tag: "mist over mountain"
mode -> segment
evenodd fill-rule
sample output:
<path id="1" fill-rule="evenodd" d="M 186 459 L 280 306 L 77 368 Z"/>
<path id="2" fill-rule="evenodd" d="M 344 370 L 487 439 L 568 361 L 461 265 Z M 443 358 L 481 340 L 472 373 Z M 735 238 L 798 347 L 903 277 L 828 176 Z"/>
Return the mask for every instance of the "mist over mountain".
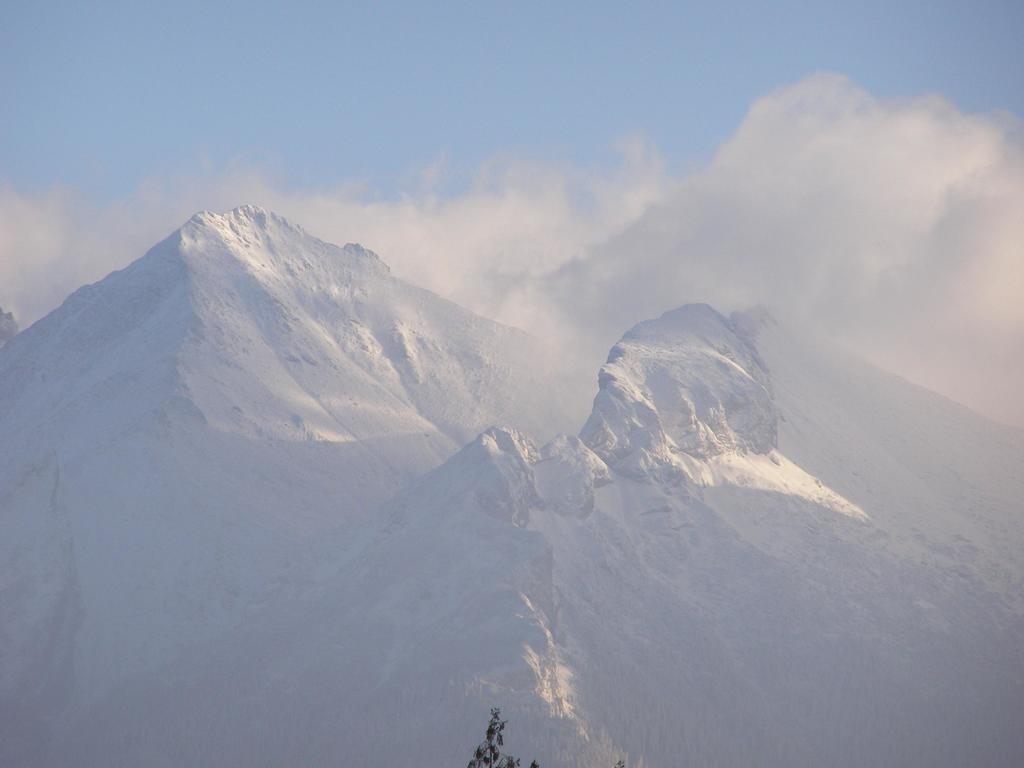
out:
<path id="1" fill-rule="evenodd" d="M 396 278 L 376 255 L 360 246 L 326 244 L 267 210 L 246 206 L 224 214 L 200 213 L 132 265 L 80 290 L 0 349 L 0 763 L 14 766 L 211 766 L 376 764 L 461 764 L 489 706 L 499 705 L 515 723 L 513 752 L 535 754 L 545 766 L 676 765 L 1015 765 L 1024 759 L 1019 713 L 1024 709 L 1024 437 L 755 310 L 725 316 L 706 304 L 685 305 L 626 330 L 598 372 L 594 401 L 545 341 L 485 319 Z"/>

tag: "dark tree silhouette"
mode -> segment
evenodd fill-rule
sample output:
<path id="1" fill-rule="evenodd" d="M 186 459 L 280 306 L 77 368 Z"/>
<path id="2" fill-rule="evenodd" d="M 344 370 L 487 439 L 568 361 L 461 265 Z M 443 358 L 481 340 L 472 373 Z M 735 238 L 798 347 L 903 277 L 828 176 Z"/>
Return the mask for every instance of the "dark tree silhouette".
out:
<path id="1" fill-rule="evenodd" d="M 475 749 L 473 757 L 468 764 L 467 768 L 519 768 L 520 760 L 510 755 L 500 753 L 503 746 L 503 734 L 507 721 L 500 719 L 500 708 L 492 708 L 484 741 Z M 530 762 L 530 768 L 540 768 L 536 761 Z"/>
<path id="2" fill-rule="evenodd" d="M 467 768 L 520 768 L 520 759 L 502 752 L 504 737 L 504 730 L 508 722 L 500 718 L 500 708 L 492 708 L 484 740 L 475 750 L 473 757 L 468 764 Z M 625 768 L 624 760 L 618 760 L 613 768 Z M 535 759 L 530 764 L 529 768 L 541 768 Z"/>

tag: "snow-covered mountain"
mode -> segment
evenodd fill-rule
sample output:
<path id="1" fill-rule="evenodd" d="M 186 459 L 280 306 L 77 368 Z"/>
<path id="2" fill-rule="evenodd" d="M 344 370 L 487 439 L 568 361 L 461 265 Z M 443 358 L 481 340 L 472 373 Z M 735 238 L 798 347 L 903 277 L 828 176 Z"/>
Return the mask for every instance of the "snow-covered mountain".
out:
<path id="1" fill-rule="evenodd" d="M 11 765 L 196 766 L 460 764 L 477 740 L 489 706 L 500 705 L 512 721 L 511 751 L 555 766 L 676 765 L 1018 765 L 1024 757 L 1024 557 L 1024 435 L 788 330 L 760 311 L 724 317 L 706 305 L 687 306 L 636 326 L 611 350 L 591 412 L 578 436 L 546 437 L 576 410 L 557 401 L 558 383 L 542 380 L 536 344 L 392 279 L 377 259 L 355 247 L 335 250 L 261 211 L 242 209 L 224 217 L 202 215 L 131 268 L 79 293 L 0 352 L 0 428 L 5 436 L 0 473 L 0 607 L 3 754 Z"/>
<path id="2" fill-rule="evenodd" d="M 276 594 L 285 594 L 310 578 L 317 541 L 334 531 L 348 532 L 408 480 L 437 465 L 489 423 L 510 421 L 531 432 L 551 434 L 567 421 L 548 349 L 522 332 L 497 325 L 393 277 L 378 257 L 358 246 L 332 247 L 260 208 L 243 207 L 224 215 L 200 213 L 137 262 L 74 294 L 58 309 L 11 340 L 0 352 L 0 714 L 3 750 L 29 743 L 67 703 L 99 696 L 118 680 L 160 664 L 242 622 Z"/>
<path id="3" fill-rule="evenodd" d="M 563 662 L 573 675 L 572 699 L 578 715 L 605 728 L 617 746 L 656 765 L 1014 765 L 1024 753 L 1016 714 L 1024 703 L 1024 558 L 1024 440 L 947 401 L 781 329 L 761 313 L 724 318 L 707 307 L 693 305 L 636 327 L 611 351 L 593 413 L 581 436 L 610 467 L 615 482 L 597 488 L 593 514 L 583 517 L 532 513 L 530 525 L 551 543 Z"/>
<path id="4" fill-rule="evenodd" d="M 610 765 L 620 754 L 645 765 L 1016 765 L 1024 752 L 1018 717 L 1024 703 L 1024 473 L 1024 439 L 944 400 L 837 352 L 799 339 L 759 312 L 725 318 L 707 306 L 687 306 L 635 327 L 614 347 L 600 375 L 601 388 L 580 438 L 560 437 L 540 449 L 515 430 L 492 428 L 404 494 L 356 568 L 341 568 L 350 591 L 325 589 L 325 605 L 359 605 L 352 614 L 333 615 L 317 642 L 376 648 L 371 678 L 354 678 L 339 664 L 334 709 L 352 714 L 369 701 L 375 718 L 410 724 L 410 750 L 436 764 L 454 763 L 486 704 L 499 701 L 529 737 L 527 750 L 548 765 Z M 346 735 L 354 756 L 370 762 L 382 735 Z M 299 679 L 302 664 L 281 669 L 285 679 Z M 267 713 L 274 722 L 288 710 Z"/>

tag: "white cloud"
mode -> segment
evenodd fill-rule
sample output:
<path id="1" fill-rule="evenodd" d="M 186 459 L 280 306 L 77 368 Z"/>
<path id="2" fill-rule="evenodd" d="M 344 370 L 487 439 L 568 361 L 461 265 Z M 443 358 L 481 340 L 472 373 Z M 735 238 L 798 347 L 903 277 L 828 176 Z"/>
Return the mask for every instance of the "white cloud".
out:
<path id="1" fill-rule="evenodd" d="M 631 226 L 532 290 L 567 309 L 565 316 L 597 330 L 601 346 L 637 317 L 653 315 L 685 301 L 707 301 L 727 309 L 763 302 L 790 319 L 837 335 L 877 362 L 992 415 L 1024 425 L 1024 265 L 1024 152 L 1018 123 L 1008 118 L 964 115 L 937 97 L 899 102 L 880 102 L 841 77 L 821 74 L 764 97 L 753 105 L 737 132 L 704 170 L 680 181 L 679 188 Z"/>
<path id="2" fill-rule="evenodd" d="M 506 157 L 486 165 L 463 191 L 451 196 L 436 192 L 445 179 L 444 158 L 417 174 L 408 194 L 382 201 L 358 186 L 318 191 L 288 190 L 265 174 L 247 169 L 151 182 L 129 200 L 97 207 L 60 188 L 32 198 L 0 187 L 0 306 L 13 307 L 24 325 L 55 306 L 70 290 L 132 260 L 198 209 L 224 209 L 249 201 L 277 210 L 326 240 L 359 242 L 379 252 L 395 272 L 486 315 L 561 339 L 590 352 L 595 366 L 608 345 L 632 323 L 687 301 L 707 301 L 726 309 L 756 303 L 840 337 L 876 361 L 996 417 L 1024 425 L 1024 280 L 1024 152 L 1019 123 L 1007 116 L 965 115 L 939 98 L 881 102 L 840 76 L 818 75 L 761 98 L 710 163 L 696 172 L 672 178 L 654 151 L 638 139 L 623 143 L 620 167 L 601 173 L 545 166 Z"/>

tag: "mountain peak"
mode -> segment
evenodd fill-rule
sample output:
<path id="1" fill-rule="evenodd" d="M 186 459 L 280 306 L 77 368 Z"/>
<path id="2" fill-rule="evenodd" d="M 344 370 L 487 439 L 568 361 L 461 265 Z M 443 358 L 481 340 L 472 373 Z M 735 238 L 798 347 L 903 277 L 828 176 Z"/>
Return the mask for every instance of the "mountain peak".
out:
<path id="1" fill-rule="evenodd" d="M 226 212 L 216 212 L 205 210 L 195 213 L 182 228 L 186 230 L 240 231 L 244 229 L 255 230 L 265 230 L 274 225 L 302 232 L 301 228 L 293 224 L 283 217 L 258 206 L 252 205 L 243 205 Z"/>
<path id="2" fill-rule="evenodd" d="M 262 207 L 250 204 L 245 204 L 225 212 L 218 212 L 206 210 L 199 211 L 192 216 L 188 223 L 194 223 L 200 226 L 209 226 L 232 221 L 239 222 L 249 222 L 257 226 L 265 226 L 269 220 L 274 219 L 287 223 L 286 219 Z M 298 227 L 289 223 L 289 226 Z"/>
<path id="3" fill-rule="evenodd" d="M 624 474 L 668 477 L 685 476 L 687 462 L 729 452 L 768 453 L 776 443 L 776 415 L 767 371 L 748 335 L 707 304 L 692 304 L 664 313 L 661 317 L 635 325 L 613 348 L 599 375 L 599 388 L 592 414 L 581 432 L 581 439 L 604 461 Z"/>
<path id="4" fill-rule="evenodd" d="M 530 509 L 539 506 L 541 502 L 534 481 L 532 466 L 541 456 L 529 438 L 512 428 L 501 426 L 492 426 L 481 433 L 440 467 L 427 475 L 413 487 L 409 495 L 409 504 L 419 504 L 429 498 L 432 507 L 470 512 L 483 508 L 493 517 L 511 522 L 520 528 L 528 522 Z"/>
<path id="5" fill-rule="evenodd" d="M 377 439 L 403 443 L 401 467 L 432 467 L 488 423 L 507 420 L 542 434 L 557 418 L 559 407 L 549 402 L 550 379 L 533 365 L 547 350 L 524 333 L 503 327 L 396 278 L 373 252 L 353 242 L 341 247 L 319 240 L 282 217 L 256 206 L 243 206 L 224 213 L 200 212 L 129 266 L 75 292 L 63 305 L 29 329 L 20 343 L 4 347 L 6 366 L 0 367 L 0 414 L 22 411 L 25 431 L 31 431 L 34 417 L 62 403 L 101 394 L 90 377 L 125 388 L 118 399 L 140 403 L 130 418 L 163 411 L 162 399 L 184 396 L 218 432 L 260 439 L 355 444 Z M 25 375 L 3 375 L 12 370 L 31 370 L 46 381 L 42 387 Z M 497 361 L 515 361 L 511 371 Z"/>
<path id="6" fill-rule="evenodd" d="M 244 263 L 253 263 L 262 271 L 271 268 L 283 269 L 290 275 L 304 271 L 315 261 L 332 270 L 339 268 L 369 268 L 373 271 L 391 271 L 378 255 L 358 244 L 350 243 L 340 247 L 322 241 L 279 214 L 254 205 L 243 205 L 224 213 L 202 211 L 193 215 L 171 238 L 187 263 L 206 262 L 227 256 Z"/>

